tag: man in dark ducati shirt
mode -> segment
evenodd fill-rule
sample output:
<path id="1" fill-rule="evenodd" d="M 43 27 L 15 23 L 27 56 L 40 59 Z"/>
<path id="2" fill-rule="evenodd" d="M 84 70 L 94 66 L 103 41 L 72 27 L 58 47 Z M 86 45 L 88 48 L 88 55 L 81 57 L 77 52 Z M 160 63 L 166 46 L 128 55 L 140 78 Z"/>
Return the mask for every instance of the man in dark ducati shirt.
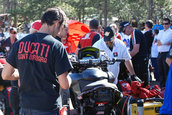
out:
<path id="1" fill-rule="evenodd" d="M 136 74 L 142 81 L 146 81 L 147 83 L 148 79 L 148 58 L 147 60 L 148 54 L 147 47 L 145 38 L 143 34 L 140 30 L 135 29 L 134 30 L 132 26 L 130 26 L 129 22 L 125 21 L 121 23 L 120 24 L 120 31 L 127 35 L 131 35 L 130 42 L 130 54 L 132 58 L 132 62 L 134 67 L 134 70 Z"/>
<path id="2" fill-rule="evenodd" d="M 90 32 L 89 32 L 82 37 L 81 38 L 79 42 L 78 46 L 75 52 L 76 56 L 78 53 L 79 49 L 86 47 L 91 46 L 101 38 L 101 36 L 98 32 L 99 27 L 99 23 L 98 20 L 92 19 L 94 20 L 92 20 L 89 22 Z"/>
<path id="3" fill-rule="evenodd" d="M 42 26 L 38 32 L 29 35 L 17 41 L 14 45 L 8 57 L 4 68 L 2 72 L 2 78 L 5 80 L 15 80 L 20 79 L 20 86 L 19 91 L 20 89 L 19 95 L 20 99 L 21 115 L 58 115 L 57 99 L 59 96 L 59 86 L 64 89 L 66 89 L 70 87 L 71 80 L 68 76 L 68 72 L 73 68 L 67 57 L 67 53 L 64 47 L 59 41 L 54 38 L 58 33 L 66 18 L 65 13 L 61 9 L 57 8 L 49 8 L 43 15 L 41 19 Z"/>

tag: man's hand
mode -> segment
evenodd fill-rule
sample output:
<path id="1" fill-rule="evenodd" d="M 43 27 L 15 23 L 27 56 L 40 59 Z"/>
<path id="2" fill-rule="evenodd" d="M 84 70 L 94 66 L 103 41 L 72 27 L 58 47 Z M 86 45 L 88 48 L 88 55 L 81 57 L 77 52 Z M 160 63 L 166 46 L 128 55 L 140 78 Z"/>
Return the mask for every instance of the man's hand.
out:
<path id="1" fill-rule="evenodd" d="M 170 42 L 165 44 L 162 44 L 160 40 L 157 40 L 157 46 L 166 45 L 171 45 L 171 43 Z"/>
<path id="2" fill-rule="evenodd" d="M 161 40 L 157 40 L 157 46 L 159 46 L 163 44 L 159 41 Z"/>
<path id="3" fill-rule="evenodd" d="M 133 47 L 132 51 L 130 51 L 131 58 L 132 57 L 133 57 L 138 53 L 140 48 L 140 44 L 134 44 Z"/>

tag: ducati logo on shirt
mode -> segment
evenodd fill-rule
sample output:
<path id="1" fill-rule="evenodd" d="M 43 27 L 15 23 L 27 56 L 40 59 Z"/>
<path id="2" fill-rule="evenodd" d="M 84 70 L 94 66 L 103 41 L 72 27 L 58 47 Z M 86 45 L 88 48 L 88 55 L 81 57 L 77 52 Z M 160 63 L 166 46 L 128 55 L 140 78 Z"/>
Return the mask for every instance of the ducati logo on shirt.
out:
<path id="1" fill-rule="evenodd" d="M 113 54 L 115 58 L 116 57 L 118 56 L 118 52 L 114 52 Z"/>

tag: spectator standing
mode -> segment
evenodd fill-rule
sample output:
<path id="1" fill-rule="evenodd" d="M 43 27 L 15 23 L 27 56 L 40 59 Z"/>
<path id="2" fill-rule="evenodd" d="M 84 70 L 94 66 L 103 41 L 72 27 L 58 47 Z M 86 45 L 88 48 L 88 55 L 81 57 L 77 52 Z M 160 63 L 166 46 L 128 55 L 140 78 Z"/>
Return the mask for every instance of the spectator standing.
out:
<path id="1" fill-rule="evenodd" d="M 165 28 L 160 24 L 160 20 L 158 19 L 157 18 L 156 23 L 153 27 L 152 30 L 158 29 L 159 30 L 163 30 Z"/>
<path id="2" fill-rule="evenodd" d="M 159 31 L 160 30 L 156 29 L 154 31 L 154 39 L 152 43 L 151 52 L 151 62 L 154 69 L 154 76 L 156 80 L 156 81 L 160 82 L 160 77 L 158 69 L 157 59 L 158 55 L 157 42 L 157 38 Z"/>
<path id="3" fill-rule="evenodd" d="M 158 68 L 160 76 L 160 85 L 161 89 L 163 87 L 165 87 L 165 85 L 169 69 L 169 67 L 166 62 L 166 57 L 170 48 L 170 44 L 172 43 L 172 30 L 169 28 L 171 24 L 170 25 L 170 20 L 168 18 L 164 18 L 166 19 L 163 19 L 163 24 L 164 30 L 161 30 L 159 33 L 157 39 L 158 37 L 157 43 L 159 55 L 158 53 Z"/>
<path id="4" fill-rule="evenodd" d="M 145 37 L 148 50 L 149 58 L 151 54 L 151 49 L 152 43 L 154 39 L 153 32 L 152 33 L 153 22 L 150 20 L 149 20 L 145 22 L 145 31 L 144 35 Z"/>
<path id="5" fill-rule="evenodd" d="M 19 115 L 19 98 L 18 98 L 19 96 L 18 91 L 19 89 L 18 84 L 18 80 L 14 81 L 11 81 L 11 86 L 12 86 L 10 94 L 10 101 L 11 107 L 13 114 L 14 115 Z M 10 37 L 5 40 L 1 41 L 2 50 L 3 49 L 5 49 L 6 53 L 6 57 L 7 57 L 11 49 L 12 49 L 13 45 L 17 40 L 16 35 L 17 37 L 17 29 L 13 27 L 11 27 L 9 31 L 10 35 Z"/>
<path id="6" fill-rule="evenodd" d="M 11 81 L 12 85 L 11 83 L 12 87 L 12 89 L 10 95 L 10 101 L 13 114 L 14 115 L 19 115 L 19 108 L 20 110 L 19 101 L 19 84 L 18 86 L 19 82 L 17 81 Z M 38 31 L 41 27 L 41 21 L 39 20 L 37 20 L 33 22 L 32 25 L 32 26 L 30 30 L 31 30 L 30 33 L 31 34 Z"/>
<path id="7" fill-rule="evenodd" d="M 20 78 L 20 92 L 19 92 L 21 111 L 21 115 L 58 115 L 57 99 L 59 96 L 59 87 L 66 89 L 70 87 L 71 80 L 68 76 L 68 72 L 72 69 L 72 66 L 68 59 L 66 51 L 64 47 L 59 41 L 54 38 L 60 30 L 61 27 L 66 18 L 65 13 L 61 9 L 57 8 L 49 8 L 43 15 L 41 19 L 42 25 L 39 31 L 35 33 L 29 35 L 17 41 L 11 51 L 7 59 L 7 61 L 2 72 L 2 78 L 5 80 L 16 80 Z"/>
<path id="8" fill-rule="evenodd" d="M 118 28 L 119 33 L 118 31 L 118 36 L 115 37 L 119 38 L 122 42 L 123 40 L 123 43 L 126 45 L 128 52 L 130 48 L 130 37 L 127 35 L 126 35 L 120 31 L 119 30 Z M 120 63 L 120 71 L 118 77 L 119 80 L 124 80 L 127 76 L 128 78 L 128 72 L 124 62 Z"/>
<path id="9" fill-rule="evenodd" d="M 127 35 L 131 35 L 130 42 L 130 54 L 132 58 L 132 62 L 133 64 L 134 70 L 137 76 L 143 81 L 148 82 L 148 54 L 146 42 L 145 38 L 142 32 L 139 30 L 133 28 L 128 21 L 125 21 L 120 23 L 120 32 L 122 32 Z"/>
<path id="10" fill-rule="evenodd" d="M 77 56 L 79 49 L 80 49 L 84 47 L 92 46 L 93 44 L 101 38 L 101 36 L 98 32 L 99 27 L 99 23 L 98 20 L 93 19 L 93 21 L 92 19 L 89 24 L 90 30 L 90 32 L 86 34 L 82 37 L 81 38 L 79 42 L 78 46 L 75 52 Z"/>
<path id="11" fill-rule="evenodd" d="M 111 27 L 106 27 L 104 30 L 104 37 L 105 38 L 101 39 L 94 44 L 93 47 L 95 47 L 101 50 L 105 51 L 105 52 L 108 56 L 110 59 L 117 58 L 121 59 L 125 59 L 125 64 L 130 73 L 132 77 L 136 77 L 135 74 L 132 64 L 130 58 L 131 60 L 131 57 L 124 43 L 120 40 L 116 38 L 114 40 L 114 32 Z M 112 65 L 108 65 L 108 70 L 110 71 L 114 74 L 115 78 L 114 84 L 115 83 L 116 85 L 118 81 L 119 67 L 120 62 L 116 62 L 116 63 Z"/>
<path id="12" fill-rule="evenodd" d="M 1 41 L 1 48 L 5 50 L 6 54 L 6 58 L 7 57 L 10 51 L 11 50 L 14 43 L 15 42 L 17 41 L 17 29 L 13 27 L 10 27 L 9 32 L 10 36 L 8 38 Z"/>

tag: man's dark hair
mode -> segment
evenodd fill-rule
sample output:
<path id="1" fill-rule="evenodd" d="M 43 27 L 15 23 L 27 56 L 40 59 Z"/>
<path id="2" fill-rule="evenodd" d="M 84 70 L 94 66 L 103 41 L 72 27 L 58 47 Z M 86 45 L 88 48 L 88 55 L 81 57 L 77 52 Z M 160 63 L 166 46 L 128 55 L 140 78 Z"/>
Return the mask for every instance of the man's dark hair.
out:
<path id="1" fill-rule="evenodd" d="M 134 27 L 137 28 L 138 26 L 138 22 L 135 20 L 131 20 L 131 24 L 133 28 Z"/>
<path id="2" fill-rule="evenodd" d="M 42 24 L 47 23 L 47 25 L 51 25 L 50 26 L 54 24 L 54 21 L 59 20 L 60 25 L 63 23 L 64 19 L 64 15 L 61 9 L 57 8 L 51 8 L 47 9 L 47 10 L 43 15 L 41 19 Z"/>
<path id="3" fill-rule="evenodd" d="M 150 21 L 146 21 L 146 23 L 144 24 L 146 24 L 148 28 L 152 29 L 153 25 L 154 24 Z"/>
<path id="4" fill-rule="evenodd" d="M 94 19 L 92 20 L 91 20 L 89 24 L 91 30 L 92 29 L 98 29 L 99 25 L 99 24 L 98 20 Z"/>
<path id="5" fill-rule="evenodd" d="M 170 19 L 168 18 L 164 18 L 163 21 L 168 21 L 169 25 L 170 23 Z"/>

